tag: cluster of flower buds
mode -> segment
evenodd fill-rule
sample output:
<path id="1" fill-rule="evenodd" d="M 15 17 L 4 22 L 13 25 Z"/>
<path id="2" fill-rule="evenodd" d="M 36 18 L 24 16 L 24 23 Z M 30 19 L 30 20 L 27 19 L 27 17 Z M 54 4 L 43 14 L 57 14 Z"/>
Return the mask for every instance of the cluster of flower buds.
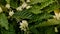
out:
<path id="1" fill-rule="evenodd" d="M 23 4 L 15 9 L 21 11 L 25 8 L 27 9 L 31 8 L 31 6 L 27 6 L 29 5 L 25 2 L 23 2 Z M 27 2 L 30 2 L 30 0 L 27 0 Z"/>
<path id="2" fill-rule="evenodd" d="M 57 10 L 54 10 L 55 16 L 52 16 L 58 20 L 60 19 L 60 10 L 59 9 L 55 9 Z"/>
<path id="3" fill-rule="evenodd" d="M 13 10 L 11 11 L 9 11 L 9 16 L 12 16 L 14 14 Z M 5 7 L 8 9 L 10 9 L 10 4 L 6 4 Z"/>
<path id="4" fill-rule="evenodd" d="M 20 30 L 26 31 L 28 27 L 28 22 L 26 20 L 22 20 L 22 22 L 20 22 L 20 27 L 18 27 L 22 29 Z"/>
<path id="5" fill-rule="evenodd" d="M 12 16 L 14 14 L 13 10 L 9 12 L 9 16 Z"/>
<path id="6" fill-rule="evenodd" d="M 6 4 L 6 6 L 5 7 L 9 9 L 10 8 L 10 4 Z"/>

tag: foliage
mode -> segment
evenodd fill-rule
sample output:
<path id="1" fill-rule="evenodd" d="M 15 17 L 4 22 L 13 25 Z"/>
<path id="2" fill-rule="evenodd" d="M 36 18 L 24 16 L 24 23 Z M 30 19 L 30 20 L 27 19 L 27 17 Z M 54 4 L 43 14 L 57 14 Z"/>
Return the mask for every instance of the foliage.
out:
<path id="1" fill-rule="evenodd" d="M 60 29 L 60 20 L 53 17 L 54 16 L 55 16 L 54 10 L 59 9 L 60 9 L 60 0 L 30 0 L 30 2 L 25 2 L 27 1 L 28 0 L 0 0 L 0 7 L 2 8 L 3 12 L 0 13 L 0 33 L 3 34 L 58 34 L 60 32 L 59 27 Z M 27 20 L 28 23 L 28 27 L 26 32 L 21 30 L 22 29 L 18 27 L 20 27 L 20 22 L 23 20 Z M 28 9 L 27 10 L 25 6 L 25 9 L 24 7 L 22 11 L 18 10 L 16 10 L 16 8 L 21 6 L 23 3 L 24 2 L 28 3 L 27 4 L 29 5 L 27 6 L 33 6 Z M 9 11 L 12 11 L 13 9 L 14 14 L 11 16 L 9 16 Z M 6 4 L 10 4 L 10 8 L 9 9 L 5 7 Z M 58 31 L 59 32 L 55 32 L 55 29 L 53 28 L 57 27 Z"/>

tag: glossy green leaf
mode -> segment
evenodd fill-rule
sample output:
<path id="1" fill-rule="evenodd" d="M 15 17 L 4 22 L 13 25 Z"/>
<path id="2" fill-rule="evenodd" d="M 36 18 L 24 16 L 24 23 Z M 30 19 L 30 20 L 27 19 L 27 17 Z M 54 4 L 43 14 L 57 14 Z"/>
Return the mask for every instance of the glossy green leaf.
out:
<path id="1" fill-rule="evenodd" d="M 0 16 L 0 25 L 3 27 L 5 27 L 5 29 L 8 29 L 8 21 L 6 16 L 4 15 L 6 14 L 1 13 Z"/>

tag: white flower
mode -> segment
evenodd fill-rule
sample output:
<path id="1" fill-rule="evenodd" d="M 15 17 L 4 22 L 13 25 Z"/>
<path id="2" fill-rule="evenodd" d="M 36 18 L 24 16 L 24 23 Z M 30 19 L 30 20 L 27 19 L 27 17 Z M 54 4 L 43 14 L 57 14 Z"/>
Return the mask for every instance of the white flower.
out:
<path id="1" fill-rule="evenodd" d="M 27 5 L 28 4 L 24 2 L 22 5 L 23 10 Z"/>
<path id="2" fill-rule="evenodd" d="M 59 16 L 60 18 L 60 14 L 59 12 Z"/>
<path id="3" fill-rule="evenodd" d="M 26 20 L 22 20 L 22 24 L 20 21 L 20 27 L 18 28 L 22 28 L 20 29 L 26 31 L 26 29 L 28 26 L 28 22 Z"/>
<path id="4" fill-rule="evenodd" d="M 24 2 L 22 5 L 15 9 L 21 11 L 25 8 L 26 8 L 27 4 L 27 3 Z"/>
<path id="5" fill-rule="evenodd" d="M 16 7 L 16 10 L 22 11 L 22 7 L 20 5 L 17 9 Z"/>
<path id="6" fill-rule="evenodd" d="M 32 7 L 33 6 L 27 6 L 26 9 L 28 9 Z"/>
<path id="7" fill-rule="evenodd" d="M 5 7 L 9 9 L 10 8 L 10 4 L 6 4 L 6 6 Z"/>
<path id="8" fill-rule="evenodd" d="M 59 13 L 55 13 L 56 18 L 59 20 Z"/>
<path id="9" fill-rule="evenodd" d="M 23 20 L 22 22 L 27 28 L 28 26 L 28 22 L 25 20 Z"/>
<path id="10" fill-rule="evenodd" d="M 3 12 L 2 8 L 0 6 L 0 13 Z"/>
<path id="11" fill-rule="evenodd" d="M 11 16 L 15 13 L 12 11 L 11 11 L 9 12 L 9 16 Z"/>
<path id="12" fill-rule="evenodd" d="M 56 26 L 55 28 L 55 32 L 58 32 L 58 30 Z"/>
<path id="13" fill-rule="evenodd" d="M 27 2 L 30 2 L 30 0 L 27 0 Z"/>

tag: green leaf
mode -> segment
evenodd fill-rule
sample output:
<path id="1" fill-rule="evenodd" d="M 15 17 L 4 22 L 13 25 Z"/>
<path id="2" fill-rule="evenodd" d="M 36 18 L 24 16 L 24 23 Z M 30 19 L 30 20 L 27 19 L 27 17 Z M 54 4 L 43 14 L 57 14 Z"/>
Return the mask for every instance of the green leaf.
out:
<path id="1" fill-rule="evenodd" d="M 10 0 L 6 0 L 7 3 L 10 3 Z"/>
<path id="2" fill-rule="evenodd" d="M 47 26 L 55 25 L 59 25 L 60 24 L 60 20 L 52 19 L 48 19 L 50 20 L 40 23 L 34 27 L 40 27 L 38 26 L 42 27 Z"/>
<path id="3" fill-rule="evenodd" d="M 52 0 L 48 1 L 50 0 L 43 2 L 39 5 L 36 5 L 36 4 L 29 9 L 28 11 L 33 13 L 36 14 L 37 14 L 44 12 L 40 10 L 46 7 L 55 2 L 55 1 Z"/>
<path id="4" fill-rule="evenodd" d="M 8 21 L 6 16 L 4 15 L 6 14 L 1 13 L 0 16 L 0 25 L 3 27 L 5 27 L 5 29 L 8 29 Z"/>
<path id="5" fill-rule="evenodd" d="M 54 27 L 48 27 L 45 32 L 45 34 L 56 34 L 54 30 Z"/>
<path id="6" fill-rule="evenodd" d="M 55 1 L 56 0 L 31 0 L 31 4 L 35 4 L 40 3 L 43 5 L 47 5 Z"/>
<path id="7" fill-rule="evenodd" d="M 6 3 L 6 1 L 4 0 L 0 0 L 0 5 L 5 5 Z"/>
<path id="8" fill-rule="evenodd" d="M 13 26 L 13 24 L 12 26 L 10 23 L 9 28 L 10 29 L 6 30 L 2 28 L 1 29 L 1 33 L 4 34 L 15 34 L 15 30 Z"/>
<path id="9" fill-rule="evenodd" d="M 34 34 L 39 34 L 39 32 L 36 28 L 32 28 L 30 31 Z"/>
<path id="10" fill-rule="evenodd" d="M 47 11 L 49 14 L 52 10 L 53 11 L 58 8 L 59 8 L 59 5 L 56 3 L 54 3 L 44 8 L 43 11 Z"/>
<path id="11" fill-rule="evenodd" d="M 48 0 L 31 0 L 31 4 L 34 4 L 44 2 Z"/>
<path id="12" fill-rule="evenodd" d="M 32 6 L 29 10 L 26 10 L 35 14 L 38 14 L 43 12 L 40 10 L 40 6 L 36 5 Z"/>
<path id="13" fill-rule="evenodd" d="M 18 0 L 10 0 L 10 4 L 12 8 L 17 8 L 19 4 L 18 5 Z"/>
<path id="14" fill-rule="evenodd" d="M 42 21 L 44 19 L 48 19 L 53 17 L 53 15 L 47 13 L 43 13 L 38 15 L 33 15 L 31 21 L 30 19 L 31 22 Z"/>
<path id="15" fill-rule="evenodd" d="M 14 19 L 15 17 L 18 21 L 22 18 L 23 19 L 31 19 L 33 15 L 34 14 L 27 12 L 25 9 L 24 11 L 20 11 L 16 12 L 13 16 Z"/>
<path id="16" fill-rule="evenodd" d="M 49 1 L 43 2 L 41 3 L 40 8 L 41 9 L 42 9 L 47 6 L 55 2 L 56 1 L 51 0 L 47 0 Z"/>
<path id="17" fill-rule="evenodd" d="M 54 30 L 54 26 L 48 26 L 44 27 L 38 27 L 36 28 L 32 27 L 32 29 L 30 29 L 33 34 L 56 34 Z"/>

